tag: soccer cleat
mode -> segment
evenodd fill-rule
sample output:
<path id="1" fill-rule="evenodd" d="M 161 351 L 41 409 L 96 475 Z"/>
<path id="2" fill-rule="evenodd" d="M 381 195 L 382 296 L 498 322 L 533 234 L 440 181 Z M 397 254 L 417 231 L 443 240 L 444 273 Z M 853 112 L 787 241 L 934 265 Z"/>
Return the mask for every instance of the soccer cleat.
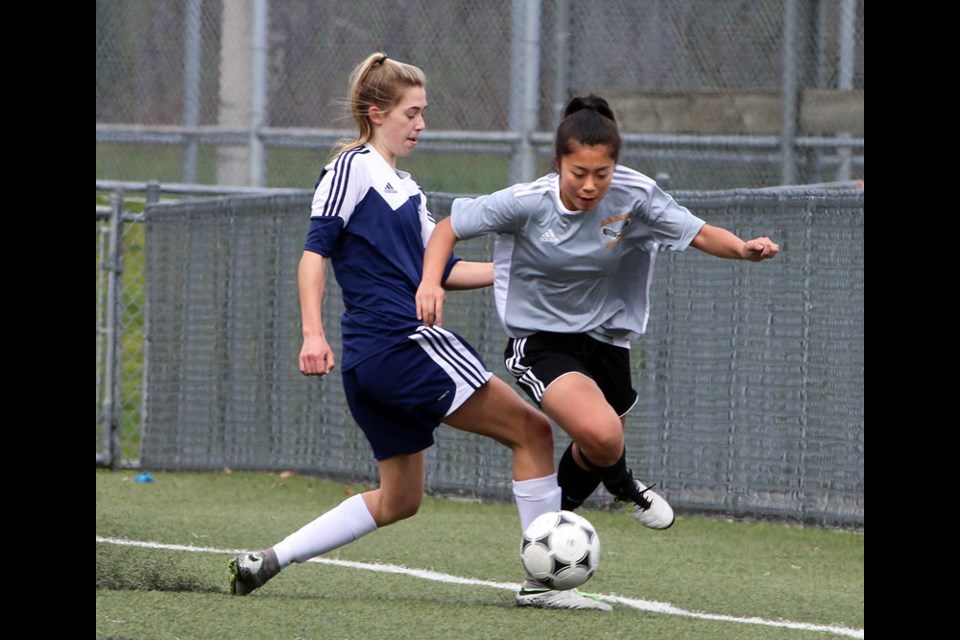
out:
<path id="1" fill-rule="evenodd" d="M 629 491 L 629 495 L 617 498 L 618 501 L 630 503 L 629 508 L 633 517 L 648 528 L 661 530 L 669 528 L 674 524 L 674 512 L 668 503 L 658 494 L 651 490 L 653 485 L 649 488 L 638 480 L 633 479 L 635 491 Z"/>
<path id="2" fill-rule="evenodd" d="M 239 555 L 227 563 L 230 571 L 230 586 L 231 594 L 243 596 L 248 594 L 260 587 L 279 572 L 279 565 L 273 550 Z"/>
<path id="3" fill-rule="evenodd" d="M 526 606 L 542 608 L 588 610 L 612 611 L 614 607 L 601 601 L 597 595 L 583 593 L 576 589 L 564 590 L 540 589 L 530 589 L 522 587 L 516 597 L 517 606 Z"/>

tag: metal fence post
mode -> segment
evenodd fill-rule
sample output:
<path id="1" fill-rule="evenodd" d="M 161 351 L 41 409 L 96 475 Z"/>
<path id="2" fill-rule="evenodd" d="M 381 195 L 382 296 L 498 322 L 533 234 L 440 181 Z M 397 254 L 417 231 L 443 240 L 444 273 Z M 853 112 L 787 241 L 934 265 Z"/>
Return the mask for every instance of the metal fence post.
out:
<path id="1" fill-rule="evenodd" d="M 186 8 L 185 26 L 184 79 L 183 124 L 188 127 L 196 127 L 200 122 L 200 82 L 202 45 L 201 40 L 202 0 L 188 0 Z M 181 182 L 188 183 L 196 182 L 199 145 L 195 134 L 191 133 L 185 148 Z"/>
<path id="2" fill-rule="evenodd" d="M 111 194 L 110 200 L 111 206 L 109 225 L 109 253 L 107 263 L 102 267 L 109 272 L 107 285 L 106 316 L 106 349 L 104 365 L 104 393 L 102 405 L 104 464 L 114 469 L 118 468 L 121 455 L 121 449 L 118 401 L 119 391 L 119 320 L 118 316 L 120 281 L 122 275 L 123 189 L 119 188 Z"/>
<path id="3" fill-rule="evenodd" d="M 156 204 L 160 201 L 161 195 L 161 187 L 159 182 L 155 180 L 152 180 L 147 183 L 145 193 L 145 201 L 147 206 Z"/>
<path id="4" fill-rule="evenodd" d="M 253 0 L 252 57 L 251 104 L 249 128 L 249 182 L 250 186 L 264 187 L 266 174 L 265 163 L 264 144 L 260 134 L 266 120 L 267 96 L 267 67 L 269 4 L 268 0 Z"/>
<path id="5" fill-rule="evenodd" d="M 558 0 L 556 7 L 556 19 L 555 54 L 557 62 L 557 68 L 554 91 L 554 102 L 553 109 L 554 119 L 546 129 L 551 130 L 555 129 L 561 121 L 564 108 L 570 97 L 569 92 L 570 28 L 569 0 Z"/>
<path id="6" fill-rule="evenodd" d="M 781 150 L 781 185 L 792 185 L 796 183 L 796 170 L 795 143 L 797 124 L 798 79 L 797 74 L 797 18 L 798 10 L 796 0 L 784 0 L 784 22 L 781 97 L 782 95 Z"/>
<path id="7" fill-rule="evenodd" d="M 511 159 L 510 182 L 526 182 L 534 179 L 536 170 L 535 152 L 531 138 L 532 134 L 537 128 L 537 113 L 539 82 L 539 65 L 541 5 L 539 0 L 514 0 L 512 7 L 512 21 L 510 115 L 510 129 L 520 134 L 520 139 Z"/>
<path id="8" fill-rule="evenodd" d="M 839 69 L 838 88 L 842 90 L 849 90 L 853 88 L 855 52 L 855 24 L 856 4 L 854 0 L 842 0 L 840 7 L 840 48 L 838 65 Z M 852 149 L 848 147 L 841 147 L 837 149 L 840 161 L 835 177 L 836 181 L 846 181 L 851 179 L 851 155 Z M 848 137 L 848 134 L 839 133 L 838 137 Z"/>

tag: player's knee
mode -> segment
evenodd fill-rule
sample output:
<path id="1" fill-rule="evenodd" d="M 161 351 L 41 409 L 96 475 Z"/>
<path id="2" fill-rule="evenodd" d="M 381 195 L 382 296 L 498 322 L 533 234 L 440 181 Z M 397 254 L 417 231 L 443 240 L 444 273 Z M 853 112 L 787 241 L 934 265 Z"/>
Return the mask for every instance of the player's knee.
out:
<path id="1" fill-rule="evenodd" d="M 503 434 L 502 442 L 512 448 L 522 447 L 534 449 L 541 449 L 548 448 L 552 450 L 553 444 L 553 437 L 551 425 L 547 417 L 536 409 L 524 403 L 510 411 L 500 414 L 497 419 L 500 424 L 498 431 Z"/>
<path id="2" fill-rule="evenodd" d="M 527 440 L 534 446 L 548 448 L 552 450 L 553 446 L 553 435 L 552 428 L 548 419 L 544 414 L 531 408 L 527 414 L 524 421 L 524 430 L 527 436 Z"/>
<path id="3" fill-rule="evenodd" d="M 596 463 L 606 467 L 617 462 L 622 454 L 624 443 L 622 429 L 592 427 L 579 431 L 575 439 L 579 447 Z"/>
<path id="4" fill-rule="evenodd" d="M 380 526 L 385 526 L 412 517 L 417 514 L 421 505 L 422 497 L 415 500 L 408 499 L 391 504 L 384 505 L 381 515 L 383 520 L 377 524 Z"/>
<path id="5" fill-rule="evenodd" d="M 421 503 L 419 502 L 403 505 L 397 514 L 397 520 L 401 520 L 409 518 L 414 516 L 418 513 Z"/>

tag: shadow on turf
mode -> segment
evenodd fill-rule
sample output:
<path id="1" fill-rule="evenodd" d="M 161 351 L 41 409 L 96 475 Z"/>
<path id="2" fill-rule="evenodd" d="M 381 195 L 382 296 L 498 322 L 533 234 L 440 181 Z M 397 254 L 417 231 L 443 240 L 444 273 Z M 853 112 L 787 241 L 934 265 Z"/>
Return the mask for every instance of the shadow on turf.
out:
<path id="1" fill-rule="evenodd" d="M 191 574 L 190 568 L 167 558 L 154 556 L 142 553 L 126 553 L 120 549 L 102 549 L 98 546 L 96 557 L 96 588 L 112 590 L 155 591 L 212 593 L 226 592 L 225 588 L 212 585 Z"/>

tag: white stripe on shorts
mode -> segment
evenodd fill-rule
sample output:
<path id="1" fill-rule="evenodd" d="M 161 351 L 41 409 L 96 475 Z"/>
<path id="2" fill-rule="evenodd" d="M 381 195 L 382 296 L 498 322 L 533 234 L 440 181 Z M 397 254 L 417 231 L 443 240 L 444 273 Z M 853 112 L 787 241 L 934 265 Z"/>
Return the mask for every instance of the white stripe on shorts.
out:
<path id="1" fill-rule="evenodd" d="M 484 365 L 456 335 L 438 326 L 430 327 L 422 326 L 410 337 L 418 343 L 435 363 L 443 369 L 456 384 L 456 393 L 447 415 L 456 410 L 473 392 L 484 384 L 492 377 L 492 373 L 486 370 Z"/>
<path id="2" fill-rule="evenodd" d="M 534 396 L 538 405 L 542 400 L 543 394 L 545 390 L 543 383 L 535 377 L 530 367 L 526 367 L 519 364 L 524 355 L 524 349 L 526 345 L 527 337 L 514 339 L 513 344 L 513 356 L 506 361 L 506 366 L 511 373 L 517 379 L 518 383 L 529 389 Z"/>

